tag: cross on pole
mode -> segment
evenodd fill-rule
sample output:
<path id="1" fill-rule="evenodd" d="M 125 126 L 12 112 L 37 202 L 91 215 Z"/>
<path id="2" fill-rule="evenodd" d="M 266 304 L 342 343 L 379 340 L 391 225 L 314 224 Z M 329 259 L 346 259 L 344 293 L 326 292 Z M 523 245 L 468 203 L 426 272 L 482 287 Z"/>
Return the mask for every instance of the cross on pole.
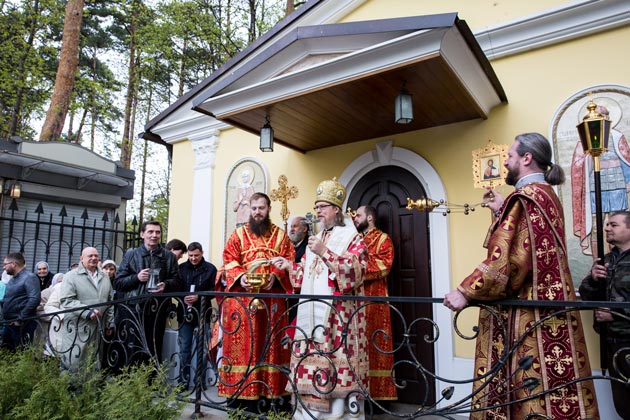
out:
<path id="1" fill-rule="evenodd" d="M 284 224 L 284 230 L 287 231 L 287 223 L 290 213 L 288 209 L 287 204 L 288 200 L 297 198 L 299 191 L 297 187 L 293 186 L 288 186 L 288 181 L 286 175 L 280 175 L 278 179 L 279 188 L 272 190 L 270 196 L 271 200 L 275 201 L 279 201 L 282 203 L 281 214 Z"/>

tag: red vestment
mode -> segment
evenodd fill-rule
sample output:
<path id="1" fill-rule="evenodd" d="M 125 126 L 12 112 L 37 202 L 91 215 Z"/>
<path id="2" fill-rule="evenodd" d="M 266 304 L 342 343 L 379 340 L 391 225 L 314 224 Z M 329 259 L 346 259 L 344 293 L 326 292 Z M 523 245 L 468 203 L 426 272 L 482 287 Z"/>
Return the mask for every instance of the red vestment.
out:
<path id="1" fill-rule="evenodd" d="M 357 397 L 368 385 L 367 337 L 365 333 L 365 320 L 364 311 L 356 312 L 358 306 L 356 301 L 331 300 L 331 309 L 324 326 L 326 330 L 322 338 L 296 339 L 292 344 L 291 367 L 292 380 L 301 402 L 310 410 L 321 412 L 330 413 L 332 401 L 346 398 L 350 394 Z M 328 248 L 322 257 L 318 257 L 308 249 L 302 261 L 294 264 L 291 273 L 291 280 L 295 288 L 307 294 L 312 294 L 306 289 L 309 273 L 317 273 L 328 279 L 327 284 L 331 295 L 347 295 L 360 294 L 367 260 L 367 249 L 361 237 L 348 220 L 346 227 L 336 227 L 323 240 Z M 330 242 L 345 229 L 352 229 L 355 233 L 344 250 L 336 254 L 330 250 Z M 295 418 L 311 418 L 310 413 L 302 413 L 303 407 L 298 402 Z M 302 311 L 307 310 L 308 303 L 301 303 L 298 313 L 298 328 Z M 321 231 L 317 237 L 323 237 Z M 309 335 L 312 331 L 303 331 Z M 351 394 L 354 390 L 360 393 Z M 322 327 L 315 330 L 322 331 Z"/>
<path id="2" fill-rule="evenodd" d="M 521 420 L 531 413 L 540 413 L 556 420 L 572 420 L 599 417 L 593 382 L 589 380 L 562 387 L 562 385 L 575 379 L 592 375 L 579 312 L 569 312 L 552 317 L 525 334 L 531 326 L 561 308 L 507 307 L 492 306 L 499 314 L 499 320 L 484 309 L 480 310 L 476 354 L 474 391 L 478 393 L 473 400 L 473 409 L 509 403 L 558 386 L 557 390 L 533 399 L 471 414 L 471 419 L 490 419 Z M 575 293 L 569 269 L 566 251 L 563 212 L 557 196 L 550 185 L 543 183 L 532 183 L 517 190 L 506 198 L 501 214 L 491 227 L 484 245 L 488 250 L 488 257 L 457 288 L 469 299 L 486 301 L 506 298 L 528 300 L 575 300 Z M 498 367 L 503 351 L 517 345 L 516 350 L 507 359 L 495 376 L 480 377 Z M 528 370 L 519 369 L 518 361 L 527 356 L 533 357 L 533 365 Z M 529 377 L 539 380 L 539 385 L 530 390 L 523 386 Z M 500 327 L 505 322 L 506 335 Z"/>
<path id="3" fill-rule="evenodd" d="M 375 400 L 397 400 L 396 388 L 394 384 L 392 368 L 394 363 L 390 308 L 386 303 L 367 305 L 366 310 L 369 359 L 369 373 L 370 395 Z M 384 297 L 388 296 L 388 287 L 387 278 L 393 262 L 394 254 L 393 242 L 387 234 L 376 228 L 372 228 L 364 235 L 363 239 L 368 249 L 368 262 L 364 282 L 364 296 L 379 296 Z M 374 336 L 375 331 L 379 332 Z"/>
<path id="4" fill-rule="evenodd" d="M 238 297 L 224 297 L 220 304 L 222 336 L 222 353 L 218 392 L 220 396 L 247 399 L 256 399 L 260 397 L 275 398 L 287 394 L 285 390 L 287 377 L 279 370 L 288 366 L 290 356 L 289 349 L 279 342 L 283 335 L 278 333 L 288 324 L 288 317 L 286 299 L 261 299 L 265 304 L 265 309 L 253 310 L 249 306 L 251 299 Z M 224 290 L 234 292 L 247 292 L 240 284 L 240 277 L 247 272 L 252 263 L 257 260 L 281 256 L 290 260 L 294 260 L 294 249 L 286 233 L 274 224 L 265 236 L 254 236 L 248 224 L 236 229 L 228 240 L 223 253 L 226 286 Z M 274 273 L 277 279 L 270 291 L 261 290 L 260 293 L 291 293 L 292 288 L 286 271 L 281 271 L 270 265 L 262 265 L 256 272 Z"/>

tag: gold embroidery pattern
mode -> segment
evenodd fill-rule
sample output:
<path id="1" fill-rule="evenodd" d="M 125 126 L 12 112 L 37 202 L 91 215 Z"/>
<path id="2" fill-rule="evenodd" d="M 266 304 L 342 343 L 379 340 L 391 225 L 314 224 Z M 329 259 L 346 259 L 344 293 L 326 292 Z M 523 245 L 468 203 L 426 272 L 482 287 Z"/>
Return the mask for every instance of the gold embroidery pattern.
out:
<path id="1" fill-rule="evenodd" d="M 540 249 L 536 250 L 536 254 L 538 258 L 544 257 L 544 261 L 547 265 L 550 263 L 552 256 L 556 254 L 557 250 L 555 246 L 551 245 L 547 237 L 542 242 L 542 249 Z"/>
<path id="2" fill-rule="evenodd" d="M 548 364 L 553 365 L 553 370 L 559 374 L 557 375 L 562 375 L 565 371 L 567 366 L 571 366 L 573 362 L 573 357 L 570 355 L 565 355 L 563 350 L 557 345 L 555 345 L 552 350 L 550 354 L 545 355 L 545 362 Z"/>

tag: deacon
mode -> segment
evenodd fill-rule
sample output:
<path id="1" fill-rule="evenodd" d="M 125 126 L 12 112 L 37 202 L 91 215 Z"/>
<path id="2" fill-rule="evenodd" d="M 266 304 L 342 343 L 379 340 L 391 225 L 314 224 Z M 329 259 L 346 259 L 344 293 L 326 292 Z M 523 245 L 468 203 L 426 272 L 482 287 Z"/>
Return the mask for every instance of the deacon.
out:
<path id="1" fill-rule="evenodd" d="M 479 316 L 475 366 L 475 375 L 480 376 L 493 371 L 489 376 L 480 378 L 473 383 L 473 407 L 482 409 L 472 413 L 470 419 L 522 419 L 536 417 L 569 420 L 599 418 L 592 380 L 578 380 L 592 375 L 579 312 L 561 313 L 542 322 L 546 317 L 562 308 L 494 306 L 498 316 L 482 309 Z M 568 265 L 563 216 L 564 212 L 552 186 L 564 182 L 563 168 L 552 162 L 551 144 L 539 133 L 527 133 L 516 136 L 504 165 L 508 171 L 506 183 L 515 187 L 515 191 L 504 200 L 496 191 L 488 189 L 483 197 L 496 216 L 484 244 L 489 255 L 458 287 L 445 296 L 444 305 L 455 311 L 463 309 L 471 302 L 483 302 L 505 299 L 545 301 L 575 300 L 575 292 Z M 528 400 L 533 394 L 547 393 Z"/>
<path id="2" fill-rule="evenodd" d="M 386 304 L 373 304 L 366 307 L 367 329 L 369 360 L 369 375 L 370 395 L 373 400 L 389 401 L 397 399 L 396 389 L 392 370 L 394 362 L 390 307 Z M 358 207 L 354 223 L 357 229 L 362 235 L 368 250 L 368 262 L 364 280 L 364 295 L 388 297 L 388 277 L 394 258 L 394 249 L 392 240 L 387 234 L 375 226 L 377 214 L 376 209 L 369 205 Z"/>
<path id="3" fill-rule="evenodd" d="M 252 298 L 232 297 L 223 299 L 221 306 L 223 339 L 220 378 L 218 392 L 220 396 L 229 398 L 238 392 L 237 398 L 230 406 L 257 413 L 259 407 L 257 403 L 260 398 L 277 399 L 288 394 L 285 390 L 288 377 L 279 369 L 288 367 L 289 349 L 280 342 L 283 335 L 279 332 L 288 325 L 286 299 L 270 298 L 261 299 L 264 304 L 264 309 L 251 308 Z M 228 240 L 223 253 L 226 292 L 253 292 L 248 276 L 251 272 L 271 274 L 269 283 L 261 289 L 260 293 L 291 293 L 292 288 L 286 272 L 275 268 L 268 261 L 277 256 L 293 260 L 294 250 L 287 234 L 270 220 L 271 201 L 266 194 L 258 192 L 251 195 L 249 203 L 252 212 L 248 223 L 237 228 Z M 274 341 L 266 343 L 267 337 Z"/>

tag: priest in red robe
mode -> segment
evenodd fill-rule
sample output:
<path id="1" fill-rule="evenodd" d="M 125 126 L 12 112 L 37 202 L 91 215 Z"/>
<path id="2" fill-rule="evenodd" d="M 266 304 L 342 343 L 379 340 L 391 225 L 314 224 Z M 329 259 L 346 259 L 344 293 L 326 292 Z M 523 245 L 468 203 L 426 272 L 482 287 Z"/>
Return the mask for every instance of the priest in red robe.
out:
<path id="1" fill-rule="evenodd" d="M 390 307 L 386 304 L 381 303 L 368 305 L 366 309 L 367 329 L 369 360 L 369 375 L 370 395 L 372 399 L 383 402 L 398 399 L 392 370 L 394 362 Z M 377 215 L 376 208 L 366 205 L 358 208 L 354 219 L 354 223 L 368 249 L 368 263 L 364 279 L 364 296 L 388 297 L 388 277 L 394 258 L 394 247 L 391 238 L 384 232 L 375 226 Z"/>
<path id="2" fill-rule="evenodd" d="M 593 382 L 579 379 L 592 375 L 579 311 L 572 311 L 544 319 L 561 308 L 499 306 L 491 307 L 498 312 L 498 317 L 481 308 L 476 351 L 474 392 L 471 419 L 492 419 L 521 420 L 536 413 L 557 420 L 599 418 Z M 537 133 L 525 133 L 517 136 L 509 151 L 505 166 L 508 171 L 506 183 L 515 186 L 515 191 L 505 199 L 493 190 L 487 190 L 484 197 L 497 217 L 490 229 L 484 245 L 488 250 L 488 256 L 457 288 L 445 296 L 444 305 L 453 310 L 461 310 L 470 303 L 509 299 L 548 301 L 576 300 L 568 264 L 562 207 L 552 186 L 564 182 L 564 174 L 559 165 L 552 163 L 551 146 L 545 137 Z"/>
<path id="3" fill-rule="evenodd" d="M 218 361 L 220 365 L 218 390 L 219 396 L 236 399 L 231 405 L 257 413 L 259 398 L 276 399 L 289 394 L 286 390 L 287 376 L 280 370 L 288 368 L 290 353 L 289 348 L 281 343 L 282 331 L 288 324 L 288 319 L 286 299 L 270 298 L 260 299 L 265 304 L 262 309 L 252 306 L 252 298 L 244 297 L 222 298 L 220 306 L 221 316 L 222 352 Z M 269 262 L 271 258 L 279 256 L 293 260 L 294 256 L 293 245 L 285 232 L 270 221 L 269 214 L 271 206 L 269 197 L 263 193 L 254 193 L 250 199 L 251 214 L 249 223 L 238 228 L 230 236 L 223 252 L 225 291 L 234 292 L 253 292 L 248 276 L 252 273 L 271 273 L 270 282 L 259 292 L 278 293 L 291 293 L 292 289 L 287 273 L 272 266 Z"/>

